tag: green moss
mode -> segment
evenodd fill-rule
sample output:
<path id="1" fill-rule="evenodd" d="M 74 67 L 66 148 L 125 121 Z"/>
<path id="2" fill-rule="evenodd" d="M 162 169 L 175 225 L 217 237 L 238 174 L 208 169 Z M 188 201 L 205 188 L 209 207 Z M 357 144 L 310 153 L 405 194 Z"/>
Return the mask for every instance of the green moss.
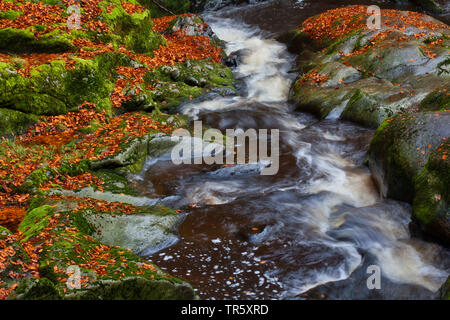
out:
<path id="1" fill-rule="evenodd" d="M 383 139 L 383 134 L 389 124 L 391 120 L 390 119 L 392 118 L 387 118 L 382 122 L 375 132 L 374 136 L 373 136 L 371 141 L 370 144 L 371 147 L 368 148 L 374 147 L 378 144 L 379 144 L 381 139 Z"/>
<path id="2" fill-rule="evenodd" d="M 327 48 L 325 52 L 325 54 L 330 55 L 336 53 L 341 44 L 342 44 L 348 41 L 353 37 L 354 37 L 358 34 L 360 34 L 358 37 L 357 44 L 355 45 L 356 47 L 360 45 L 360 41 L 364 35 L 362 34 L 360 29 L 357 29 L 345 35 L 345 37 L 339 39 L 330 44 Z M 354 19 L 358 19 L 359 17 L 358 15 L 353 18 Z M 353 22 L 351 21 L 350 21 L 349 25 Z"/>
<path id="3" fill-rule="evenodd" d="M 202 94 L 206 88 L 223 87 L 234 89 L 232 71 L 227 67 L 205 60 L 196 61 L 188 60 L 186 62 L 172 66 L 163 66 L 148 72 L 144 78 L 145 82 L 151 85 L 154 89 L 137 96 L 132 100 L 124 105 L 129 110 L 137 110 L 141 109 L 148 110 L 155 109 L 172 111 L 182 103 L 198 96 Z"/>
<path id="4" fill-rule="evenodd" d="M 349 120 L 367 127 L 376 128 L 380 125 L 385 118 L 393 115 L 389 113 L 389 110 L 385 110 L 385 108 L 380 107 L 381 103 L 374 98 L 365 93 L 359 88 L 350 99 L 345 108 L 340 118 L 344 120 Z"/>
<path id="5" fill-rule="evenodd" d="M 6 228 L 0 225 L 0 239 L 4 239 L 7 236 L 11 235 L 13 233 Z"/>
<path id="6" fill-rule="evenodd" d="M 384 182 L 387 187 L 386 196 L 396 199 L 409 202 L 413 202 L 415 191 L 415 178 L 420 175 L 433 150 L 443 141 L 442 139 L 448 135 L 446 125 L 448 122 L 448 112 L 440 112 L 436 112 L 409 114 L 399 114 L 383 122 L 376 132 L 369 148 L 370 166 L 373 172 L 377 173 Z M 436 171 L 438 176 L 443 176 L 445 172 L 448 172 L 448 168 L 442 167 Z M 424 173 L 424 177 L 430 178 L 430 184 L 435 184 L 429 175 Z"/>
<path id="7" fill-rule="evenodd" d="M 439 90 L 434 90 L 434 91 L 427 95 L 421 102 L 419 107 L 420 111 L 431 111 L 446 110 L 450 109 L 450 97 L 447 93 L 447 92 Z"/>
<path id="8" fill-rule="evenodd" d="M 0 12 L 0 19 L 16 20 L 19 17 L 23 14 L 22 12 L 13 10 L 9 10 L 9 11 Z"/>
<path id="9" fill-rule="evenodd" d="M 2 262 L 6 265 L 0 271 L 0 288 L 7 288 L 14 284 L 18 282 L 20 278 L 15 277 L 14 274 L 21 274 L 25 275 L 25 276 L 29 274 L 29 270 L 23 270 L 22 266 L 25 264 L 30 263 L 30 259 L 28 255 L 22 246 L 20 242 L 16 240 L 15 241 L 14 237 L 8 239 L 8 246 L 11 250 L 9 251 L 7 257 L 3 256 Z M 0 226 L 0 238 L 2 240 L 11 235 L 11 233 L 6 229 Z"/>
<path id="10" fill-rule="evenodd" d="M 39 117 L 35 115 L 31 114 L 26 114 L 19 111 L 2 108 L 0 108 L 0 135 L 8 133 L 22 132 L 23 131 L 35 122 L 38 121 Z"/>
<path id="11" fill-rule="evenodd" d="M 352 97 L 355 91 L 354 89 L 343 87 L 337 90 L 327 88 L 323 88 L 308 82 L 303 83 L 297 80 L 294 86 L 294 90 L 290 91 L 291 99 L 296 102 L 296 110 L 306 112 L 312 113 L 320 119 L 325 119 L 331 111 Z"/>
<path id="12" fill-rule="evenodd" d="M 93 133 L 95 132 L 102 127 L 102 124 L 99 122 L 95 120 L 91 121 L 90 121 L 88 126 L 84 127 L 78 130 L 81 131 L 82 133 L 89 134 Z"/>
<path id="13" fill-rule="evenodd" d="M 295 29 L 284 34 L 277 39 L 286 44 L 289 50 L 294 53 L 300 54 L 306 51 L 318 51 L 323 49 L 330 45 L 332 41 L 321 40 L 323 41 L 318 41 L 310 38 L 308 34 L 304 32 L 299 29 Z"/>
<path id="14" fill-rule="evenodd" d="M 446 141 L 430 155 L 429 159 L 425 167 L 415 179 L 415 195 L 413 205 L 413 216 L 427 232 L 447 243 L 450 243 L 450 212 L 448 206 L 450 202 L 450 160 L 443 156 L 450 154 L 450 143 Z"/>
<path id="15" fill-rule="evenodd" d="M 73 212 L 69 212 L 69 218 L 70 220 L 77 229 L 82 233 L 88 235 L 93 235 L 96 231 L 96 230 L 88 221 L 83 214 L 80 214 L 80 212 L 75 211 Z"/>
<path id="16" fill-rule="evenodd" d="M 24 193 L 28 193 L 32 194 L 36 193 L 41 186 L 45 183 L 49 181 L 54 174 L 54 170 L 53 170 L 48 167 L 42 167 L 35 170 L 30 174 L 27 177 L 24 183 L 17 188 L 17 191 Z"/>
<path id="17" fill-rule="evenodd" d="M 32 210 L 37 208 L 43 206 L 46 199 L 43 192 L 38 192 L 31 200 L 29 204 L 28 211 L 32 211 Z"/>
<path id="18" fill-rule="evenodd" d="M 46 228 L 49 223 L 50 219 L 54 212 L 51 206 L 47 205 L 39 207 L 27 212 L 22 222 L 19 226 L 19 231 L 23 233 L 24 237 L 23 236 L 22 242 L 26 241 L 30 238 L 36 236 L 45 228 Z"/>
<path id="19" fill-rule="evenodd" d="M 415 176 L 415 168 L 409 160 L 410 153 L 407 147 L 408 143 L 405 144 L 404 133 L 401 129 L 405 122 L 399 119 L 399 115 L 382 123 L 376 132 L 373 139 L 370 144 L 369 152 L 371 168 L 378 167 L 377 171 L 383 171 L 383 180 L 388 186 L 388 190 L 386 196 L 405 201 L 412 202 L 414 191 L 413 177 Z"/>
<path id="20" fill-rule="evenodd" d="M 60 299 L 64 291 L 54 285 L 49 279 L 45 278 L 26 278 L 21 281 L 19 285 L 10 295 L 7 299 L 13 300 L 17 299 L 24 300 L 53 300 Z"/>
<path id="21" fill-rule="evenodd" d="M 49 53 L 65 52 L 74 49 L 73 45 L 67 38 L 61 37 L 62 38 L 43 37 L 38 40 L 35 39 L 34 34 L 30 31 L 21 29 L 9 28 L 0 29 L 0 51 L 19 53 L 28 53 L 32 52 Z"/>
<path id="22" fill-rule="evenodd" d="M 31 70 L 31 77 L 23 77 L 15 71 L 12 64 L 0 64 L 0 107 L 13 109 L 26 113 L 53 115 L 66 113 L 73 110 L 85 101 L 94 102 L 99 110 L 106 110 L 111 114 L 112 106 L 110 95 L 113 90 L 116 76 L 114 72 L 115 67 L 121 65 L 130 65 L 133 61 L 122 53 L 108 53 L 98 56 L 93 60 L 74 58 L 75 62 L 72 68 L 67 70 L 65 62 L 57 60 L 37 67 Z"/>
<path id="23" fill-rule="evenodd" d="M 141 213 L 149 214 L 153 215 L 162 216 L 172 215 L 176 215 L 178 214 L 175 209 L 170 208 L 160 205 L 154 205 L 156 206 L 144 207 L 140 208 L 139 211 Z"/>
<path id="24" fill-rule="evenodd" d="M 438 74 L 440 75 L 445 74 L 449 74 L 450 72 L 448 69 L 450 64 L 450 58 L 447 58 L 447 59 L 438 64 L 437 69 L 438 67 Z"/>
<path id="25" fill-rule="evenodd" d="M 130 183 L 126 178 L 122 176 L 117 174 L 110 170 L 100 170 L 93 173 L 98 177 L 105 183 L 102 186 L 105 191 L 114 193 L 119 194 L 124 194 L 128 195 L 137 196 L 138 194 L 132 187 Z M 145 155 L 144 158 L 145 160 Z"/>
<path id="26" fill-rule="evenodd" d="M 155 108 L 162 110 L 174 111 L 181 103 L 188 101 L 192 98 L 195 98 L 201 95 L 205 91 L 199 87 L 194 87 L 184 84 L 178 84 L 166 83 L 153 92 L 153 99 L 155 103 Z"/>
<path id="27" fill-rule="evenodd" d="M 23 77 L 9 67 L 0 67 L 0 106 L 13 109 L 27 113 L 40 114 L 53 114 L 62 113 L 67 111 L 65 104 L 59 99 L 49 94 L 52 87 L 56 90 L 62 86 L 58 84 L 58 79 L 53 80 L 49 73 L 43 74 L 34 72 L 34 78 L 29 78 Z M 61 61 L 54 62 L 46 69 L 58 66 L 62 63 Z M 59 68 L 58 71 L 63 72 Z"/>
<path id="28" fill-rule="evenodd" d="M 90 168 L 90 161 L 86 160 L 82 160 L 78 163 L 68 162 L 70 161 L 63 160 L 59 166 L 58 166 L 57 170 L 59 173 L 71 176 L 76 176 L 85 173 L 89 172 Z"/>
<path id="29" fill-rule="evenodd" d="M 105 71 L 99 68 L 98 60 L 92 60 L 76 59 L 75 67 L 67 72 L 64 85 L 67 96 L 68 104 L 76 106 L 80 104 L 84 101 L 89 101 L 95 103 L 100 110 L 108 110 L 112 108 L 112 105 L 109 96 L 115 86 L 110 79 L 106 77 Z"/>
<path id="30" fill-rule="evenodd" d="M 141 13 L 136 13 L 132 15 L 128 14 L 122 7 L 120 1 L 114 0 L 107 2 L 103 2 L 99 4 L 103 8 L 102 16 L 107 24 L 109 25 L 115 34 L 119 35 L 121 39 L 123 39 L 128 48 L 138 53 L 150 53 L 161 46 L 166 44 L 165 39 L 160 35 L 152 31 L 153 23 L 150 17 L 150 11 L 147 10 Z M 106 6 L 112 3 L 115 6 L 111 13 L 107 13 Z"/>
<path id="31" fill-rule="evenodd" d="M 144 261 L 132 252 L 118 247 L 106 247 L 89 236 L 97 231 L 85 218 L 84 214 L 96 214 L 77 211 L 59 212 L 57 217 L 50 206 L 46 205 L 29 211 L 19 229 L 25 236 L 25 240 L 38 241 L 45 241 L 39 239 L 40 232 L 48 225 L 49 219 L 52 215 L 64 224 L 49 230 L 52 241 L 52 246 L 43 246 L 40 254 L 39 269 L 41 280 L 24 280 L 10 297 L 14 299 L 43 298 L 60 299 L 73 299 L 126 298 L 144 299 L 161 298 L 194 298 L 193 292 L 191 288 L 177 279 L 169 276 L 157 268 L 150 269 L 142 268 Z M 83 276 L 88 275 L 90 279 L 89 286 L 78 289 L 67 289 L 65 280 L 69 277 L 65 272 L 69 266 L 78 265 Z M 95 274 L 88 263 L 89 259 L 96 259 L 96 263 L 91 265 L 104 265 L 104 272 Z M 130 283 L 137 287 L 133 289 L 129 288 Z"/>

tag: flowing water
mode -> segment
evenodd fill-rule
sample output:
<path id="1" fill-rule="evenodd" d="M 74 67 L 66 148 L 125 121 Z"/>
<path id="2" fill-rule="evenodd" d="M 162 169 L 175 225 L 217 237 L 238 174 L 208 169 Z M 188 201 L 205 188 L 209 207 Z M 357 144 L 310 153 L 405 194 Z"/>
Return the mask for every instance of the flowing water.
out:
<path id="1" fill-rule="evenodd" d="M 408 226 L 410 219 L 410 207 L 406 204 L 380 198 L 369 171 L 363 164 L 373 131 L 338 120 L 338 111 L 321 122 L 307 114 L 295 112 L 287 100 L 290 87 L 295 77 L 289 71 L 294 64 L 294 57 L 287 52 L 285 46 L 271 39 L 271 33 L 246 24 L 240 19 L 232 19 L 216 14 L 205 17 L 215 33 L 227 43 L 227 53 L 235 53 L 240 60 L 234 71 L 239 84 L 240 94 L 225 97 L 212 93 L 201 99 L 182 106 L 179 111 L 225 133 L 225 129 L 280 129 L 280 169 L 276 175 L 269 176 L 259 175 L 262 164 L 229 166 L 217 165 L 174 165 L 167 156 L 149 161 L 136 184 L 148 195 L 158 198 L 163 204 L 182 209 L 188 214 L 177 230 L 178 242 L 157 252 L 144 253 L 149 259 L 171 274 L 191 283 L 202 299 L 286 299 L 323 297 L 338 298 L 433 298 L 450 271 L 450 255 L 447 249 L 411 236 Z M 382 274 L 380 290 L 369 290 L 365 282 L 370 275 L 366 271 L 369 265 L 379 265 Z"/>

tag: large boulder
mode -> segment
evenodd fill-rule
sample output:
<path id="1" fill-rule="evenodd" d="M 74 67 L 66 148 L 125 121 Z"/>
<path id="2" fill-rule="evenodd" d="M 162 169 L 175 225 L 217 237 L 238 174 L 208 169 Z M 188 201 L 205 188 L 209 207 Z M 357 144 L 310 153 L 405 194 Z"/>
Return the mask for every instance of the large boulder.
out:
<path id="1" fill-rule="evenodd" d="M 446 139 L 450 136 L 449 111 L 450 95 L 448 91 L 450 85 L 449 26 L 429 16 L 415 12 L 391 10 L 381 10 L 381 23 L 379 27 L 368 28 L 371 16 L 368 7 L 359 5 L 330 10 L 306 20 L 301 27 L 281 36 L 280 40 L 286 42 L 290 50 L 298 54 L 296 70 L 300 73 L 292 87 L 290 97 L 299 111 L 310 112 L 321 118 L 349 120 L 367 127 L 378 128 L 370 145 L 368 163 L 383 196 L 413 203 L 413 218 L 424 231 L 445 243 L 450 241 L 450 225 L 448 203 L 448 146 Z"/>
<path id="2" fill-rule="evenodd" d="M 9 292 L 8 299 L 192 299 L 196 297 L 190 285 L 168 275 L 127 249 L 103 244 L 96 239 L 101 230 L 96 228 L 95 215 L 132 215 L 134 210 L 152 215 L 156 213 L 155 209 L 113 205 L 105 212 L 97 202 L 89 202 L 84 205 L 70 203 L 65 210 L 59 211 L 55 206 L 44 205 L 29 211 L 19 228 L 22 234 L 16 241 L 15 256 L 25 262 L 9 264 L 19 270 L 16 275 L 10 272 L 1 279 L 7 283 L 16 283 Z M 37 273 L 33 277 L 23 273 L 31 262 L 38 262 Z M 31 259 L 27 257 L 27 252 L 22 247 L 29 248 L 38 253 Z M 97 211 L 96 206 L 103 211 Z"/>
<path id="3" fill-rule="evenodd" d="M 369 154 L 369 166 L 383 196 L 413 203 L 413 217 L 419 222 L 423 229 L 431 235 L 445 242 L 450 242 L 450 216 L 448 206 L 449 174 L 448 143 L 447 139 L 450 135 L 450 111 L 439 111 L 410 114 L 401 114 L 387 120 L 378 128 L 370 145 Z"/>
<path id="4" fill-rule="evenodd" d="M 413 217 L 418 221 L 425 231 L 448 244 L 450 241 L 450 212 L 449 208 L 450 200 L 450 160 L 447 158 L 450 153 L 450 143 L 446 139 L 435 151 L 431 153 L 424 168 L 415 179 L 415 185 L 413 205 Z"/>
<path id="5" fill-rule="evenodd" d="M 381 25 L 379 29 L 369 29 L 366 24 L 369 18 L 366 6 L 352 6 L 350 7 L 334 9 L 308 19 L 303 23 L 301 29 L 295 30 L 279 38 L 287 43 L 291 51 L 298 53 L 297 70 L 301 73 L 292 88 L 290 96 L 297 106 L 297 110 L 311 112 L 322 118 L 330 117 L 348 120 L 370 127 L 376 128 L 387 118 L 395 114 L 413 110 L 427 97 L 432 93 L 450 87 L 448 47 L 450 43 L 448 36 L 448 26 L 433 18 L 419 13 L 391 10 L 381 10 Z"/>

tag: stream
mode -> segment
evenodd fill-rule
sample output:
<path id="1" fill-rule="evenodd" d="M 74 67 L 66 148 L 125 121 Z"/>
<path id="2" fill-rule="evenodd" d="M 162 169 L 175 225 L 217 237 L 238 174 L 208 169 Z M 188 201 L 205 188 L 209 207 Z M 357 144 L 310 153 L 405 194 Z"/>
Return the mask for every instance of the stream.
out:
<path id="1" fill-rule="evenodd" d="M 412 236 L 409 227 L 411 207 L 407 204 L 380 198 L 369 171 L 363 163 L 373 131 L 338 119 L 340 112 L 334 112 L 321 122 L 311 115 L 293 111 L 293 106 L 288 103 L 288 93 L 296 73 L 288 73 L 295 63 L 295 57 L 288 53 L 286 47 L 272 38 L 282 28 L 276 22 L 270 31 L 268 26 L 275 16 L 266 6 L 257 5 L 234 11 L 227 9 L 203 16 L 220 39 L 226 41 L 226 51 L 239 57 L 234 71 L 240 94 L 224 97 L 213 92 L 180 107 L 179 112 L 187 115 L 193 120 L 201 120 L 204 126 L 220 129 L 224 134 L 225 129 L 280 129 L 280 165 L 277 175 L 260 175 L 261 165 L 175 165 L 166 156 L 146 162 L 144 172 L 135 180 L 139 190 L 165 204 L 188 212 L 176 231 L 177 239 L 168 246 L 142 254 L 169 273 L 192 284 L 201 299 L 306 299 L 310 298 L 409 299 L 432 299 L 450 271 L 450 253 L 448 249 Z M 381 271 L 381 289 L 367 289 L 367 267 L 377 265 Z M 318 8 L 309 9 L 293 24 L 293 13 L 284 20 L 287 30 L 298 24 Z M 336 6 L 332 0 L 325 3 L 320 11 Z M 252 23 L 248 12 L 258 12 Z M 301 2 L 297 2 L 296 12 L 302 11 Z M 282 20 L 286 12 L 282 11 L 276 18 Z"/>

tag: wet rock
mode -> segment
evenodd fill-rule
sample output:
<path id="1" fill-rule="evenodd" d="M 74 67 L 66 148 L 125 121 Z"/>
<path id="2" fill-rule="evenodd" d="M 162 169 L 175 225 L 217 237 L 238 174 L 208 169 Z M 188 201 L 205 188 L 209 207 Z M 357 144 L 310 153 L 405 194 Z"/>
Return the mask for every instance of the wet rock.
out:
<path id="1" fill-rule="evenodd" d="M 423 170 L 416 176 L 414 181 L 415 185 L 413 205 L 413 218 L 418 221 L 423 230 L 435 238 L 439 239 L 446 244 L 450 244 L 450 212 L 449 208 L 450 200 L 450 162 L 447 157 L 450 152 L 450 141 L 445 141 L 440 145 L 431 153 Z"/>
<path id="2" fill-rule="evenodd" d="M 416 108 L 428 95 L 437 90 L 442 90 L 450 86 L 448 48 L 450 41 L 447 35 L 449 27 L 433 18 L 425 15 L 413 18 L 422 20 L 423 26 L 419 27 L 411 23 L 406 23 L 401 19 L 411 14 L 397 10 L 397 16 L 391 21 L 382 24 L 380 30 L 372 30 L 365 28 L 348 28 L 349 31 L 332 40 L 324 36 L 320 39 L 313 38 L 303 30 L 295 30 L 279 38 L 293 51 L 299 54 L 296 70 L 301 72 L 290 93 L 290 98 L 297 106 L 297 110 L 311 112 L 323 119 L 335 108 L 343 109 L 340 117 L 369 127 L 378 127 L 383 120 L 395 114 Z M 339 25 L 339 10 L 363 10 L 365 6 L 356 6 L 327 12 L 331 16 L 336 15 L 335 25 Z M 355 14 L 355 22 L 359 15 Z M 397 23 L 399 27 L 391 27 Z M 333 26 L 329 26 L 331 34 Z"/>
<path id="3" fill-rule="evenodd" d="M 450 300 L 450 276 L 449 276 L 446 281 L 443 285 L 440 290 L 440 295 L 441 299 L 446 300 Z"/>
<path id="4" fill-rule="evenodd" d="M 199 86 L 199 82 L 196 78 L 192 77 L 188 77 L 185 81 L 188 85 L 193 86 Z"/>
<path id="5" fill-rule="evenodd" d="M 148 145 L 148 154 L 152 157 L 158 157 L 169 152 L 178 142 L 171 139 L 171 137 L 165 136 L 157 136 L 151 140 Z"/>
<path id="6" fill-rule="evenodd" d="M 172 210 L 167 209 L 167 214 L 163 211 L 157 211 L 157 215 L 153 212 L 130 215 L 113 216 L 107 215 L 89 215 L 85 217 L 100 233 L 94 237 L 106 245 L 117 245 L 123 248 L 129 249 L 141 255 L 148 255 L 161 248 L 167 247 L 178 240 L 176 236 L 171 232 L 180 221 L 183 218 Z"/>
<path id="7" fill-rule="evenodd" d="M 237 66 L 237 62 L 236 58 L 235 58 L 231 56 L 227 57 L 223 59 L 223 63 L 227 66 L 231 68 L 235 68 Z"/>
<path id="8" fill-rule="evenodd" d="M 202 18 L 197 16 L 193 15 L 191 16 L 181 16 L 176 18 L 170 22 L 168 28 L 163 32 L 168 34 L 181 31 L 188 36 L 205 36 L 213 39 L 216 37 L 214 33 L 210 27 L 204 22 Z"/>
<path id="9" fill-rule="evenodd" d="M 108 168 L 121 167 L 130 172 L 135 173 L 140 171 L 145 160 L 147 153 L 148 147 L 149 135 L 146 135 L 139 138 L 134 139 L 121 149 L 118 153 L 113 156 L 106 159 L 99 160 L 91 162 L 91 168 L 95 170 L 102 168 Z"/>
<path id="10" fill-rule="evenodd" d="M 109 228 L 92 217 L 105 215 L 113 218 L 112 213 L 91 212 L 90 210 L 80 211 L 59 211 L 53 206 L 45 205 L 29 211 L 19 227 L 24 236 L 24 241 L 41 241 L 41 231 L 45 229 L 49 233 L 45 236 L 53 239 L 51 246 L 43 246 L 39 256 L 39 279 L 27 278 L 18 280 L 18 285 L 8 297 L 10 299 L 166 299 L 195 299 L 196 295 L 190 285 L 166 274 L 155 266 L 140 258 L 131 251 L 114 246 L 106 246 L 94 239 L 97 224 L 101 224 L 107 235 Z M 78 267 L 82 281 L 78 284 L 72 283 L 68 276 L 70 267 Z M 54 224 L 64 221 L 64 228 L 56 228 Z M 17 243 L 16 251 L 26 254 L 24 250 L 20 250 L 20 244 Z M 154 214 L 157 220 L 156 210 L 149 210 L 147 214 Z M 120 242 L 120 229 L 115 239 Z M 26 262 L 26 256 L 22 257 L 15 253 L 19 258 Z M 1 279 L 9 282 L 9 275 Z M 159 216 L 163 219 L 164 215 Z"/>
<path id="11" fill-rule="evenodd" d="M 449 197 L 448 193 L 450 165 L 447 157 L 449 150 L 447 139 L 450 135 L 450 111 L 445 111 L 398 115 L 384 122 L 378 129 L 370 145 L 369 154 L 369 166 L 383 196 L 413 203 L 413 217 L 428 234 L 446 243 L 450 242 L 450 216 L 448 207 Z"/>

